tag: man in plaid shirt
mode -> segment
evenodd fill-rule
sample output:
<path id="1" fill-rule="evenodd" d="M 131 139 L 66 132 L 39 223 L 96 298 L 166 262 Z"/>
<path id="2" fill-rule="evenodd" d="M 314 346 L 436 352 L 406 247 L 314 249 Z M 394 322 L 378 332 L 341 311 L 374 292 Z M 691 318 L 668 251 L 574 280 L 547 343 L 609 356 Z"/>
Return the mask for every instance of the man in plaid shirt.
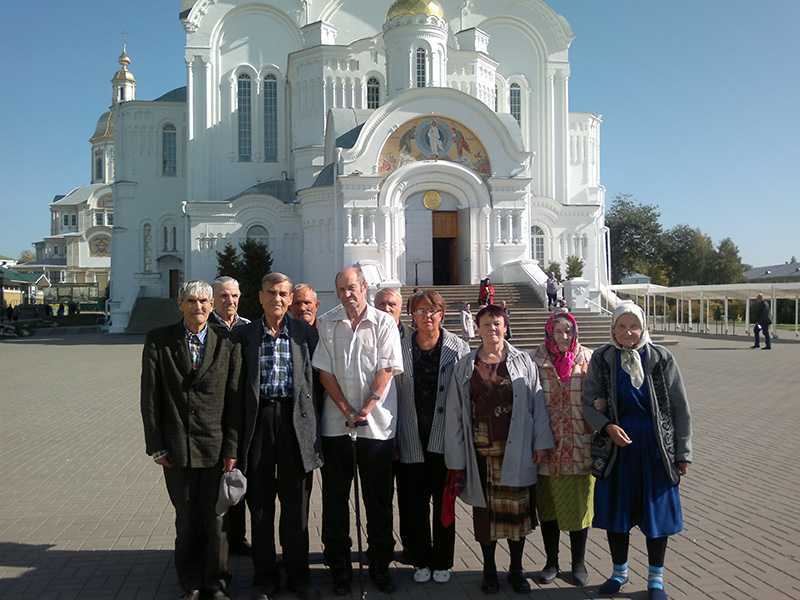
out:
<path id="1" fill-rule="evenodd" d="M 270 273 L 263 278 L 259 298 L 264 313 L 262 319 L 235 330 L 236 337 L 240 340 L 246 375 L 244 390 L 245 417 L 239 452 L 242 460 L 240 467 L 248 477 L 247 502 L 251 512 L 255 600 L 268 600 L 279 591 L 280 581 L 276 555 L 274 523 L 276 494 L 281 504 L 280 519 L 280 538 L 288 579 L 288 587 L 302 598 L 308 594 L 309 570 L 308 510 L 313 470 L 322 465 L 314 404 L 310 344 L 315 338 L 315 331 L 303 321 L 293 319 L 286 314 L 292 302 L 292 282 L 282 273 Z"/>

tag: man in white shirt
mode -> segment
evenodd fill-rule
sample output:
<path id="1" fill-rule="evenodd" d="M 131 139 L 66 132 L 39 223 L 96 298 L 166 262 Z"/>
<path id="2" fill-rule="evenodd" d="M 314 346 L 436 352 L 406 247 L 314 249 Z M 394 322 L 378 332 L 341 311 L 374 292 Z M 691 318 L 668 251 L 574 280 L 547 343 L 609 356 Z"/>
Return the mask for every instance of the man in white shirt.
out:
<path id="1" fill-rule="evenodd" d="M 333 572 L 335 596 L 350 595 L 352 577 L 351 542 L 349 535 L 349 496 L 354 473 L 350 434 L 356 428 L 358 465 L 366 512 L 370 576 L 379 590 L 388 593 L 394 589 L 388 569 L 394 546 L 392 530 L 392 461 L 397 411 L 397 395 L 390 379 L 403 371 L 402 353 L 397 325 L 391 316 L 367 304 L 367 284 L 359 266 L 351 266 L 336 275 L 336 290 L 341 306 L 318 322 L 319 342 L 313 357 L 313 366 L 320 371 L 320 379 L 325 391 L 321 422 L 322 448 L 325 461 L 322 471 L 323 483 L 323 509 L 322 538 L 326 562 Z"/>

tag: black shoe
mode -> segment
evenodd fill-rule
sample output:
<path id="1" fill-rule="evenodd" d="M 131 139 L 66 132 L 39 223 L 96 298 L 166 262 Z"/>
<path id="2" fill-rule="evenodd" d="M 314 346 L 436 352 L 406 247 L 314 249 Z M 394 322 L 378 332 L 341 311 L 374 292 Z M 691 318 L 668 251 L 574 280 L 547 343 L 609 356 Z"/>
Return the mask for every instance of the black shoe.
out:
<path id="1" fill-rule="evenodd" d="M 550 584 L 555 580 L 559 573 L 559 568 L 557 564 L 553 565 L 548 563 L 539 573 L 536 577 L 536 581 L 541 584 Z"/>
<path id="2" fill-rule="evenodd" d="M 399 563 L 405 565 L 413 566 L 415 561 L 411 558 L 411 554 L 409 550 L 404 547 L 401 552 L 396 555 L 395 560 Z"/>
<path id="3" fill-rule="evenodd" d="M 515 593 L 522 594 L 526 594 L 530 592 L 531 588 L 529 583 L 525 577 L 522 571 L 510 571 L 508 575 L 508 579 L 511 586 Z"/>
<path id="4" fill-rule="evenodd" d="M 750 347 L 752 348 L 750 349 L 757 349 L 761 346 L 755 345 Z"/>
<path id="5" fill-rule="evenodd" d="M 481 590 L 486 594 L 495 594 L 499 592 L 499 582 L 496 570 L 491 572 L 484 572 L 481 584 Z"/>
<path id="6" fill-rule="evenodd" d="M 370 577 L 378 590 L 387 594 L 391 594 L 395 589 L 395 587 L 388 569 L 387 570 L 375 571 L 376 572 L 370 571 Z"/>
<path id="7" fill-rule="evenodd" d="M 200 590 L 191 590 L 184 593 L 180 596 L 181 600 L 200 600 Z"/>
<path id="8" fill-rule="evenodd" d="M 572 566 L 571 573 L 572 578 L 573 582 L 576 586 L 582 587 L 586 587 L 588 584 L 588 572 L 586 568 L 584 563 L 577 563 Z"/>
<path id="9" fill-rule="evenodd" d="M 252 556 L 252 548 L 250 543 L 246 539 L 241 541 L 233 542 L 229 542 L 229 552 L 231 555 L 246 556 Z"/>
<path id="10" fill-rule="evenodd" d="M 772 349 L 770 345 L 769 347 L 765 347 L 761 349 L 767 350 L 771 350 Z"/>

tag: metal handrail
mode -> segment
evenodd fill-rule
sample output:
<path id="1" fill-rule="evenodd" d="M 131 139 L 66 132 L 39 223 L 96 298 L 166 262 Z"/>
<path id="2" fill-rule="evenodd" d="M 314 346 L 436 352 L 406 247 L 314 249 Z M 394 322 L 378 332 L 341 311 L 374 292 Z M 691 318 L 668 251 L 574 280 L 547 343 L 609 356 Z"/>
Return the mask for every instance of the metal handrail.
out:
<path id="1" fill-rule="evenodd" d="M 613 313 L 602 306 L 602 305 L 587 298 L 587 300 L 586 298 L 587 303 L 591 304 L 599 308 L 601 312 L 606 314 L 610 316 L 614 314 Z"/>

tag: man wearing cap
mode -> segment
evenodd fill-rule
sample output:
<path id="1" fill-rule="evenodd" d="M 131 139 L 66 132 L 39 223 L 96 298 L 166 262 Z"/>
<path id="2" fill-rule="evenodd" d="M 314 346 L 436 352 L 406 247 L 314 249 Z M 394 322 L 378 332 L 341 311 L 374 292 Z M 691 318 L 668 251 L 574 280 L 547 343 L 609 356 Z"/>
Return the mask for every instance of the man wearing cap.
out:
<path id="1" fill-rule="evenodd" d="M 276 556 L 274 523 L 276 494 L 281 504 L 279 528 L 289 589 L 301 598 L 307 597 L 309 581 L 309 544 L 308 519 L 312 472 L 322 464 L 314 403 L 310 341 L 313 329 L 303 321 L 295 320 L 286 314 L 292 301 L 292 283 L 285 274 L 274 272 L 264 276 L 259 296 L 263 318 L 237 330 L 236 335 L 241 343 L 245 374 L 243 386 L 244 400 L 244 422 L 240 446 L 240 467 L 248 478 L 247 501 L 251 515 L 255 600 L 269 600 L 280 590 L 280 578 Z"/>
<path id="2" fill-rule="evenodd" d="M 231 331 L 250 323 L 249 319 L 242 317 L 238 314 L 238 307 L 241 296 L 239 283 L 234 277 L 222 276 L 211 282 L 214 296 L 214 307 L 209 320 L 213 324 Z M 230 554 L 249 555 L 251 550 L 250 545 L 246 538 L 246 525 L 245 502 L 239 502 L 228 510 L 226 516 L 226 531 Z"/>
<path id="3" fill-rule="evenodd" d="M 180 322 L 148 333 L 144 344 L 141 379 L 141 408 L 147 453 L 163 468 L 167 490 L 176 513 L 175 565 L 184 600 L 199 600 L 201 591 L 211 600 L 226 600 L 227 542 L 223 533 L 223 519 L 215 511 L 221 474 L 236 467 L 241 408 L 239 399 L 240 353 L 227 331 L 208 325 L 208 319 L 213 307 L 212 287 L 204 281 L 188 281 L 179 288 L 178 301 L 183 318 Z"/>
<path id="4" fill-rule="evenodd" d="M 320 379 L 326 391 L 321 420 L 321 432 L 325 464 L 322 469 L 323 493 L 322 538 L 326 562 L 332 571 L 335 596 L 349 595 L 352 578 L 351 543 L 349 535 L 349 496 L 354 474 L 351 433 L 357 429 L 356 451 L 366 513 L 370 577 L 381 592 L 390 593 L 394 588 L 388 569 L 394 546 L 392 527 L 392 462 L 397 410 L 397 396 L 391 381 L 393 376 L 404 371 L 397 325 L 392 317 L 367 304 L 367 282 L 359 266 L 351 266 L 336 275 L 335 286 L 341 306 L 319 321 L 319 342 L 312 365 L 320 371 Z"/>

